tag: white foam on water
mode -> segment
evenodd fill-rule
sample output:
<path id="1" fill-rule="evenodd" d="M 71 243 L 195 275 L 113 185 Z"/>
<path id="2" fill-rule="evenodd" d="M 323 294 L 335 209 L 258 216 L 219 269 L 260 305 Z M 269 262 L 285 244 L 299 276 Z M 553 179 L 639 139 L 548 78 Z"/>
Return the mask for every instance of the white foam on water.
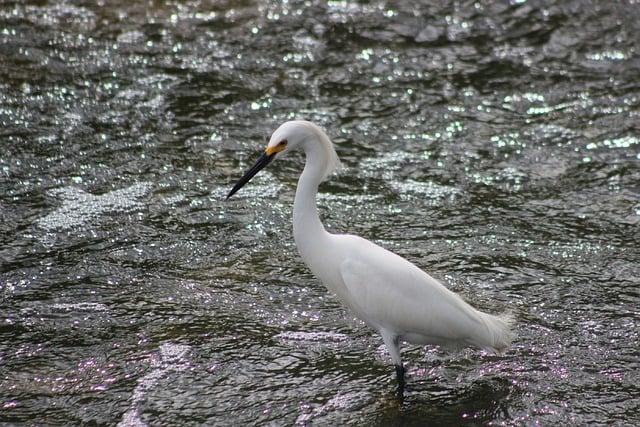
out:
<path id="1" fill-rule="evenodd" d="M 138 383 L 131 396 L 129 408 L 123 415 L 117 427 L 146 427 L 147 425 L 140 417 L 138 405 L 145 397 L 157 384 L 159 380 L 169 372 L 178 372 L 184 370 L 189 366 L 189 362 L 185 357 L 190 348 L 189 346 L 185 345 L 170 343 L 165 343 L 160 346 L 159 351 L 159 358 L 154 358 L 152 362 L 152 368 L 150 372 L 138 380 Z"/>
<path id="2" fill-rule="evenodd" d="M 149 182 L 141 182 L 126 188 L 112 191 L 102 195 L 93 195 L 75 187 L 67 187 L 56 190 L 50 193 L 62 199 L 62 206 L 38 220 L 36 225 L 48 231 L 72 229 L 104 214 L 116 212 L 126 212 L 143 207 L 137 199 L 145 195 L 153 185 Z"/>

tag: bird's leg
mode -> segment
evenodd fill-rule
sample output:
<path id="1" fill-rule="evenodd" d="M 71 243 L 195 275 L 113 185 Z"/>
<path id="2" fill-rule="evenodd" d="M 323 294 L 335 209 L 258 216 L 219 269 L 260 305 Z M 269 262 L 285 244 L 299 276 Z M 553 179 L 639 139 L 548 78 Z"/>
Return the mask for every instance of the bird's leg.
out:
<path id="1" fill-rule="evenodd" d="M 401 402 L 403 399 L 404 391 L 406 383 L 405 382 L 405 370 L 404 366 L 402 364 L 398 365 L 395 365 L 396 375 L 397 373 L 398 387 L 398 395 Z"/>
<path id="2" fill-rule="evenodd" d="M 395 365 L 395 368 L 397 376 L 398 383 L 403 389 L 405 385 L 405 380 L 404 376 L 405 372 L 405 368 L 401 365 Z"/>
<path id="3" fill-rule="evenodd" d="M 400 352 L 400 337 L 396 334 L 385 329 L 381 329 L 380 333 L 395 366 L 398 382 L 398 396 L 402 402 L 405 385 L 405 369 L 402 362 Z"/>

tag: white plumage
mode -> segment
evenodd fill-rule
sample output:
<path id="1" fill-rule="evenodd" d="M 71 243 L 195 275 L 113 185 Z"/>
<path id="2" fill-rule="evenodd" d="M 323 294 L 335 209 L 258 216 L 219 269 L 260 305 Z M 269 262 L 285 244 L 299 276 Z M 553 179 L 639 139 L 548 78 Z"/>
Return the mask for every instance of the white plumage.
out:
<path id="1" fill-rule="evenodd" d="M 417 344 L 434 344 L 449 347 L 473 346 L 492 352 L 501 352 L 509 346 L 511 339 L 510 326 L 511 320 L 508 315 L 496 316 L 478 311 L 449 289 L 407 260 L 361 237 L 327 233 L 319 218 L 316 203 L 318 185 L 334 171 L 339 162 L 333 145 L 325 132 L 309 121 L 291 121 L 283 124 L 274 132 L 262 157 L 238 182 L 229 193 L 230 197 L 279 154 L 301 148 L 306 154 L 306 163 L 297 187 L 293 212 L 293 232 L 299 253 L 310 269 L 341 302 L 381 335 L 396 368 L 401 393 L 404 386 L 404 370 L 400 354 L 400 342 L 405 341 Z"/>

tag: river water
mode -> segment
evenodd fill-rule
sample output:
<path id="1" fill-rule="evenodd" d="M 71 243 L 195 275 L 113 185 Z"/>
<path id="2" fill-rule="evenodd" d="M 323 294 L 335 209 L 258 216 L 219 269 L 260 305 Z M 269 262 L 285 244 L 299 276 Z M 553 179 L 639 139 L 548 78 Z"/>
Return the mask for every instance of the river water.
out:
<path id="1" fill-rule="evenodd" d="M 0 10 L 0 425 L 183 425 L 640 425 L 639 352 L 640 278 L 640 5 L 637 1 L 392 2 L 376 1 L 38 1 L 1 2 Z M 271 132 L 283 121 L 295 118 L 309 119 L 326 128 L 342 161 L 341 171 L 321 187 L 321 215 L 329 230 L 360 234 L 412 260 L 483 311 L 515 313 L 517 338 L 508 352 L 498 356 L 471 350 L 449 352 L 435 347 L 405 346 L 408 388 L 402 404 L 395 399 L 395 374 L 380 337 L 346 311 L 309 272 L 296 253 L 291 231 L 291 206 L 302 157 L 277 161 L 227 202 L 225 193 L 261 153 Z"/>

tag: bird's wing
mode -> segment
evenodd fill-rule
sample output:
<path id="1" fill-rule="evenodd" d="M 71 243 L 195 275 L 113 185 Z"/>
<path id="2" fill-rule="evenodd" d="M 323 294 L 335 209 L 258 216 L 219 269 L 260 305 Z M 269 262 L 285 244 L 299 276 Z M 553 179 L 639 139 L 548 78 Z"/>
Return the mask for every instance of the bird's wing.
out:
<path id="1" fill-rule="evenodd" d="M 364 320 L 377 329 L 394 330 L 399 335 L 411 341 L 449 345 L 457 345 L 467 339 L 481 324 L 477 311 L 456 294 L 413 264 L 403 258 L 368 241 L 355 236 L 343 236 L 350 250 L 344 253 L 339 269 L 345 287 L 351 296 L 348 304 Z"/>

